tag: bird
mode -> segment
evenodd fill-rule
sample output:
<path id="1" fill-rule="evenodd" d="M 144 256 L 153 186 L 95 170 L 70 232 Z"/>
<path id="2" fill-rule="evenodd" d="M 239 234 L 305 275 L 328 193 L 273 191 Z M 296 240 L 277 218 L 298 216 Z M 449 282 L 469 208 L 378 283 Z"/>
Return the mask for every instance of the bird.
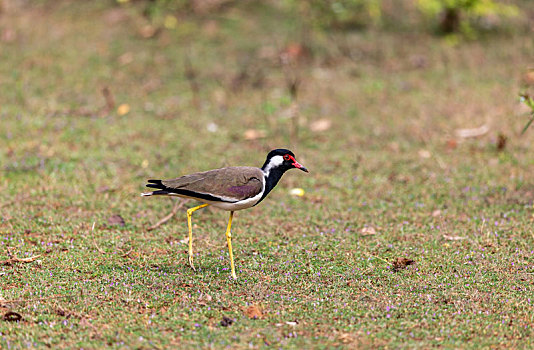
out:
<path id="1" fill-rule="evenodd" d="M 150 192 L 141 193 L 142 196 L 174 196 L 196 200 L 203 203 L 187 210 L 187 215 L 189 238 L 189 264 L 194 271 L 192 241 L 193 243 L 191 218 L 194 211 L 210 206 L 230 212 L 226 233 L 232 275 L 233 279 L 237 279 L 234 262 L 231 239 L 231 228 L 234 212 L 252 207 L 260 203 L 271 191 L 277 184 L 286 171 L 295 168 L 308 173 L 308 169 L 297 161 L 293 152 L 287 149 L 273 149 L 268 153 L 265 162 L 261 168 L 246 166 L 227 167 L 195 173 L 168 180 L 147 180 L 146 187 L 158 189 Z"/>

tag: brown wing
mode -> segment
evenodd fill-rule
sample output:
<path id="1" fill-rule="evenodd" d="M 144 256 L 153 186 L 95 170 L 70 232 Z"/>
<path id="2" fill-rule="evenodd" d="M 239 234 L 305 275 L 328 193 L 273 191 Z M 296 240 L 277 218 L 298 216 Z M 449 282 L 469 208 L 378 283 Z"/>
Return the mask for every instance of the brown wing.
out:
<path id="1" fill-rule="evenodd" d="M 253 197 L 261 192 L 263 188 L 262 181 L 263 173 L 259 168 L 249 167 L 229 167 L 196 173 L 169 180 L 163 180 L 161 183 L 170 191 L 175 190 L 178 194 L 181 190 L 199 194 L 206 194 L 223 199 L 242 200 Z"/>

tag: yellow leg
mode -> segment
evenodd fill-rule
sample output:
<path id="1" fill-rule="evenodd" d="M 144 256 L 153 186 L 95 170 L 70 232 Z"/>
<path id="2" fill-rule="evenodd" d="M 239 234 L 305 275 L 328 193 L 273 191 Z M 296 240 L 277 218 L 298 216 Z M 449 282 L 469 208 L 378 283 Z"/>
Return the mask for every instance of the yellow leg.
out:
<path id="1" fill-rule="evenodd" d="M 231 273 L 233 278 L 237 280 L 237 276 L 236 276 L 234 263 L 232 246 L 231 241 L 231 227 L 233 215 L 234 211 L 231 211 L 227 228 L 226 235 L 229 252 L 231 267 Z"/>
<path id="2" fill-rule="evenodd" d="M 191 221 L 192 213 L 197 210 L 205 207 L 209 205 L 210 204 L 204 204 L 191 208 L 187 210 L 187 214 L 189 233 L 189 263 L 192 269 L 196 271 L 193 264 L 193 258 L 192 239 L 193 241 L 192 234 L 192 225 Z"/>

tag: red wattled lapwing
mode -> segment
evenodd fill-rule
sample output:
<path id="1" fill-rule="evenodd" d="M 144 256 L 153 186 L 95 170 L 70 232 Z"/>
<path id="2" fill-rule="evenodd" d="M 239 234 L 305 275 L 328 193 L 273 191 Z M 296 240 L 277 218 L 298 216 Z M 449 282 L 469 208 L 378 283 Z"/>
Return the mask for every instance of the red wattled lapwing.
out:
<path id="1" fill-rule="evenodd" d="M 193 261 L 191 216 L 193 212 L 209 205 L 225 210 L 230 211 L 230 215 L 226 233 L 230 259 L 232 277 L 236 279 L 231 239 L 231 225 L 234 211 L 245 209 L 256 205 L 263 200 L 276 185 L 284 173 L 290 169 L 295 168 L 308 172 L 306 168 L 296 161 L 294 154 L 288 149 L 276 149 L 269 152 L 262 168 L 250 167 L 228 167 L 190 174 L 169 180 L 148 180 L 147 186 L 158 190 L 142 194 L 142 196 L 163 195 L 196 199 L 204 204 L 188 209 L 187 214 L 189 233 L 189 264 L 194 269 Z"/>

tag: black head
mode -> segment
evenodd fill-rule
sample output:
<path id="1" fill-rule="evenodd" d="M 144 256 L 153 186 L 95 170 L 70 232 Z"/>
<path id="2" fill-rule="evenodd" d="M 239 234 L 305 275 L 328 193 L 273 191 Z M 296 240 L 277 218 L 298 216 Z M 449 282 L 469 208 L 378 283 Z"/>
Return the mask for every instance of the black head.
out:
<path id="1" fill-rule="evenodd" d="M 281 170 L 285 172 L 290 169 L 295 168 L 299 169 L 305 172 L 309 171 L 295 159 L 295 155 L 290 150 L 284 149 L 276 149 L 269 152 L 267 156 L 266 160 L 262 168 L 265 172 L 269 172 L 271 169 L 276 168 Z"/>

